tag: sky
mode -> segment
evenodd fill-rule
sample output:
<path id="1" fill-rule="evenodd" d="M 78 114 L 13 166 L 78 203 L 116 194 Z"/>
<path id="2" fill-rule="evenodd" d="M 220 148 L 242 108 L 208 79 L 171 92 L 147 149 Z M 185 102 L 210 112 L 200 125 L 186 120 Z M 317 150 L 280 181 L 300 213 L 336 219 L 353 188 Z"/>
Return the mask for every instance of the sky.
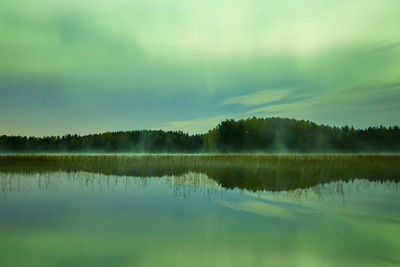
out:
<path id="1" fill-rule="evenodd" d="M 206 132 L 225 119 L 275 116 L 311 120 L 318 123 L 338 126 L 349 125 L 359 128 L 383 125 L 400 125 L 400 0 L 388 0 L 191 0 L 0 0 L 0 134 L 35 136 L 96 133 L 110 131 L 148 129 L 181 130 L 192 134 Z"/>

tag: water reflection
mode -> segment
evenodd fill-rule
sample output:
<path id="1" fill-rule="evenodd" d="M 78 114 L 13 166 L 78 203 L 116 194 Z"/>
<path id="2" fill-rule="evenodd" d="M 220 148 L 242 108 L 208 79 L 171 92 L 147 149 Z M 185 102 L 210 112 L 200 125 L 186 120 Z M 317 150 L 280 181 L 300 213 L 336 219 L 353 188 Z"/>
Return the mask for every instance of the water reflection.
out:
<path id="1" fill-rule="evenodd" d="M 189 172 L 182 175 L 167 175 L 160 177 L 140 177 L 107 175 L 99 173 L 77 172 L 51 172 L 29 173 L 22 173 L 0 172 L 0 180 L 1 196 L 6 197 L 8 193 L 39 191 L 50 192 L 55 192 L 69 188 L 102 192 L 100 191 L 112 191 L 121 189 L 128 191 L 133 188 L 146 190 L 149 187 L 159 184 L 163 184 L 168 186 L 174 197 L 185 198 L 194 193 L 199 193 L 204 196 L 220 194 L 228 190 L 235 190 L 260 199 L 267 195 L 276 201 L 282 199 L 300 202 L 303 200 L 312 199 L 320 200 L 327 199 L 340 199 L 345 204 L 345 195 L 360 192 L 370 192 L 379 190 L 383 190 L 389 192 L 400 192 L 400 183 L 393 181 L 380 181 L 372 182 L 365 179 L 356 179 L 349 181 L 344 181 L 340 180 L 312 186 L 308 188 L 302 188 L 292 189 L 285 191 L 274 191 L 262 190 L 254 192 L 246 189 L 227 189 L 223 187 L 215 180 L 210 178 L 204 173 Z M 229 206 L 227 202 L 222 205 Z"/>
<path id="2" fill-rule="evenodd" d="M 106 191 L 110 192 L 121 189 L 128 191 L 131 189 L 141 189 L 145 190 L 150 187 L 159 184 L 164 184 L 169 187 L 174 197 L 183 198 L 189 196 L 193 193 L 200 193 L 206 196 L 211 194 L 220 193 L 223 189 L 217 182 L 207 177 L 207 175 L 200 173 L 189 172 L 183 175 L 177 176 L 173 175 L 158 177 L 136 177 L 126 176 L 106 175 L 98 173 L 76 172 L 51 172 L 29 173 L 0 173 L 0 180 L 1 196 L 6 197 L 8 193 L 25 193 L 34 191 L 37 192 L 55 192 L 65 190 L 69 188 L 83 190 L 98 191 L 96 192 Z"/>
<path id="3" fill-rule="evenodd" d="M 81 162 L 84 158 L 71 157 L 65 161 L 51 157 L 12 161 L 8 166 L 0 165 L 0 266 L 194 266 L 261 266 L 399 266 L 400 184 L 394 177 L 398 169 L 394 164 L 397 160 L 368 162 L 369 158 L 354 159 L 322 158 L 315 167 L 316 158 L 296 158 L 285 161 L 273 158 L 244 162 L 235 160 L 224 162 L 223 157 L 208 163 L 208 158 L 176 159 L 167 164 L 154 157 L 148 161 L 128 159 L 99 158 Z M 141 173 L 143 177 L 134 176 Z"/>
<path id="4" fill-rule="evenodd" d="M 147 177 L 157 177 L 170 176 L 179 177 L 190 172 L 203 173 L 223 187 L 231 189 L 236 188 L 254 191 L 264 190 L 273 191 L 284 191 L 302 188 L 306 188 L 335 181 L 349 181 L 360 178 L 372 181 L 393 181 L 398 182 L 400 178 L 400 156 L 352 155 L 271 156 L 265 155 L 146 155 L 142 156 L 134 155 L 90 155 L 44 156 L 0 156 L 0 172 L 15 172 L 30 173 L 55 171 L 100 173 L 109 175 Z"/>

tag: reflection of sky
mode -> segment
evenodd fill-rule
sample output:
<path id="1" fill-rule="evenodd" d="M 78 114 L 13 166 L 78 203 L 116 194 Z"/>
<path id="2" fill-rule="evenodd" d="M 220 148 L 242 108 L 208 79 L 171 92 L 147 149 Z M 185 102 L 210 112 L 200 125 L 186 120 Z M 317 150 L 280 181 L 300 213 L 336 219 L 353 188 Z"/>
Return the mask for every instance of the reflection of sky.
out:
<path id="1" fill-rule="evenodd" d="M 191 132 L 204 132 L 225 118 L 242 118 L 252 116 L 278 116 L 310 119 L 318 122 L 337 125 L 350 124 L 358 127 L 399 124 L 400 78 L 400 4 L 397 0 L 337 1 L 329 3 L 314 0 L 250 1 L 198 1 L 164 0 L 156 2 L 137 0 L 96 1 L 92 0 L 81 1 L 3 0 L 0 6 L 0 134 L 45 135 L 71 133 L 82 133 L 149 128 L 180 129 Z"/>
<path id="2" fill-rule="evenodd" d="M 262 266 L 268 263 L 274 266 L 336 266 L 351 265 L 368 266 L 398 264 L 400 260 L 397 252 L 400 247 L 398 234 L 399 196 L 398 185 L 390 183 L 377 183 L 360 180 L 349 183 L 336 182 L 307 189 L 290 193 L 252 192 L 237 190 L 223 190 L 203 175 L 197 176 L 202 181 L 194 186 L 194 174 L 182 176 L 169 176 L 162 178 L 119 177 L 85 173 L 60 173 L 38 175 L 8 174 L 14 189 L 7 192 L 0 202 L 0 263 L 5 266 L 101 266 L 106 265 L 137 266 L 187 266 L 195 263 L 199 266 Z M 346 193 L 346 203 L 342 204 L 342 195 L 336 190 L 340 184 Z M 209 194 L 203 188 L 216 190 Z M 178 187 L 181 194 L 173 193 Z M 0 182 L 5 185 L 3 176 Z"/>

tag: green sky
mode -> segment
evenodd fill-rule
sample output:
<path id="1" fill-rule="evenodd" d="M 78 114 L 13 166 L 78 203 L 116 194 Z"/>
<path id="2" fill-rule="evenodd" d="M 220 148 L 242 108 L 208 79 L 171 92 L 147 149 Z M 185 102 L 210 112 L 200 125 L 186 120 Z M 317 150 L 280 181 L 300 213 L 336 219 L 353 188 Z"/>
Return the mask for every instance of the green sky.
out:
<path id="1" fill-rule="evenodd" d="M 116 0 L 112 1 L 96 0 L 1 0 L 0 5 L 0 134 L 49 135 L 139 129 L 179 129 L 193 133 L 206 131 L 225 118 L 243 118 L 253 116 L 276 116 L 300 118 L 332 125 L 353 125 L 357 127 L 400 124 L 400 0 L 343 0 L 331 1 L 309 0 L 284 0 L 280 1 L 260 0 L 201 0 Z"/>

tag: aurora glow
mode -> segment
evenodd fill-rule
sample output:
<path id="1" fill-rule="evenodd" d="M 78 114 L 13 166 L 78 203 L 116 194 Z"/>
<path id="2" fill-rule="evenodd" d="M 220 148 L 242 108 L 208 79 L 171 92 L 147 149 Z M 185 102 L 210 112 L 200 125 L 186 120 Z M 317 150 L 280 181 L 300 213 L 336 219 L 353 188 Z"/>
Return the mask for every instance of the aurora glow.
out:
<path id="1" fill-rule="evenodd" d="M 109 131 L 139 129 L 178 129 L 193 133 L 206 131 L 225 118 L 243 118 L 253 116 L 278 116 L 305 119 L 332 125 L 352 125 L 359 127 L 400 124 L 400 2 L 396 0 L 347 0 L 329 1 L 307 0 L 285 0 L 281 1 L 259 0 L 234 1 L 222 0 L 185 1 L 181 0 L 118 0 L 112 1 L 96 0 L 55 0 L 2 0 L 0 4 L 0 134 L 38 135 L 79 134 Z"/>

